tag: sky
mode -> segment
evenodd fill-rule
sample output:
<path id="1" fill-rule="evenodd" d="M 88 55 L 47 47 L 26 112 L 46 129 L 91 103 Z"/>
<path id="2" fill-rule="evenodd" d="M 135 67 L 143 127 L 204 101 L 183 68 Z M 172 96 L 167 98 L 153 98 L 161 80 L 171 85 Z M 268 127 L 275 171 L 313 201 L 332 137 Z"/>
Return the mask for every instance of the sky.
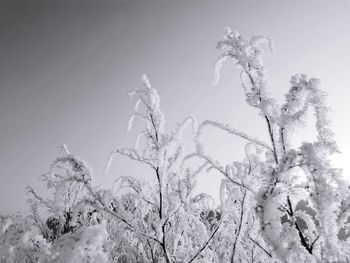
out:
<path id="1" fill-rule="evenodd" d="M 321 79 L 323 89 L 328 93 L 328 104 L 332 109 L 330 116 L 335 134 L 342 153 L 334 159 L 335 164 L 344 169 L 344 175 L 350 179 L 349 113 L 350 26 L 350 1 L 283 1 L 277 0 L 251 1 L 146 1 L 17 1 L 0 1 L 0 214 L 9 214 L 17 211 L 28 212 L 28 207 L 25 202 L 27 185 L 31 185 L 45 196 L 45 186 L 38 177 L 48 171 L 50 164 L 57 155 L 57 144 L 66 143 L 71 151 L 87 161 L 94 171 L 94 183 L 110 188 L 113 182 L 119 175 L 145 176 L 144 167 L 121 158 L 115 158 L 108 173 L 102 172 L 109 154 L 113 149 L 134 146 L 137 129 L 127 134 L 126 127 L 134 106 L 126 94 L 141 86 L 141 75 L 146 73 L 161 97 L 161 107 L 166 117 L 166 129 L 171 130 L 188 115 L 194 116 L 199 122 L 208 119 L 221 121 L 268 142 L 268 136 L 265 123 L 255 110 L 247 106 L 239 82 L 239 72 L 231 62 L 224 66 L 220 83 L 213 87 L 213 64 L 219 53 L 215 48 L 217 41 L 222 38 L 223 28 L 228 26 L 239 31 L 243 36 L 267 35 L 275 39 L 276 53 L 265 58 L 271 94 L 283 103 L 283 94 L 288 90 L 290 77 L 297 73 L 305 73 Z M 207 148 L 214 157 L 228 163 L 242 158 L 244 142 L 215 131 L 209 131 L 206 141 Z M 204 191 L 217 198 L 221 175 L 214 173 L 199 176 L 197 191 Z M 295 145 L 316 135 L 310 124 L 306 126 L 306 131 L 297 133 Z"/>

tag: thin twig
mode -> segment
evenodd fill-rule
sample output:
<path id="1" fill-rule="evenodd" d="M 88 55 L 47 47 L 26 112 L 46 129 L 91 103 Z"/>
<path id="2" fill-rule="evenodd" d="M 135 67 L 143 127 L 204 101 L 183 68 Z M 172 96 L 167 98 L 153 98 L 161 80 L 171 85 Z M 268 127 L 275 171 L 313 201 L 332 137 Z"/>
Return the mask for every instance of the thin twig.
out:
<path id="1" fill-rule="evenodd" d="M 219 225 L 213 232 L 206 242 L 204 244 L 197 252 L 188 262 L 189 263 L 193 262 L 200 254 L 207 246 L 215 235 L 220 227 Z"/>

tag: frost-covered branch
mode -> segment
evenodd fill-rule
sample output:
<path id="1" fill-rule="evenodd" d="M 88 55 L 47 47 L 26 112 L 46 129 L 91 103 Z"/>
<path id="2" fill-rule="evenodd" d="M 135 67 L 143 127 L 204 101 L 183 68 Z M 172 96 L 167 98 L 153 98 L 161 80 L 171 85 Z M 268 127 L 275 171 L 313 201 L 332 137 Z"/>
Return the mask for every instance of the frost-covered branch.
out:
<path id="1" fill-rule="evenodd" d="M 263 147 L 270 151 L 273 151 L 270 146 L 256 138 L 251 137 L 248 135 L 244 133 L 230 127 L 229 125 L 217 122 L 215 121 L 207 120 L 202 123 L 199 126 L 197 130 L 196 137 L 197 144 L 200 144 L 196 147 L 201 147 L 201 142 L 200 138 L 203 133 L 204 128 L 208 126 L 212 126 L 221 130 L 225 131 L 230 134 L 235 135 L 250 142 Z"/>

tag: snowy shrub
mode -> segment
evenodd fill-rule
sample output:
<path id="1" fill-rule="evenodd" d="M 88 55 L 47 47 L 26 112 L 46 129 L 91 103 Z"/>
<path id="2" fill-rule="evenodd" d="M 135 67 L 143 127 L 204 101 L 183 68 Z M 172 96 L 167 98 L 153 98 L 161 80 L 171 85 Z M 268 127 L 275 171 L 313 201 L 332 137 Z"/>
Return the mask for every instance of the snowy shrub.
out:
<path id="1" fill-rule="evenodd" d="M 331 155 L 338 151 L 327 115 L 326 97 L 320 88 L 320 81 L 303 74 L 297 74 L 291 77 L 290 86 L 281 105 L 270 95 L 263 56 L 273 52 L 273 43 L 270 38 L 262 36 L 246 38 L 228 28 L 217 47 L 220 52 L 215 68 L 215 84 L 220 80 L 220 70 L 227 59 L 232 59 L 240 70 L 241 83 L 247 104 L 255 109 L 265 122 L 270 141 L 265 142 L 226 124 L 207 119 L 198 125 L 192 117 L 185 118 L 173 131 L 167 132 L 158 94 L 146 76 L 142 77 L 143 85 L 130 94 L 137 101 L 127 129 L 132 129 L 134 121 L 141 121 L 143 125 L 133 147 L 114 150 L 108 159 L 106 170 L 117 155 L 133 160 L 151 172 L 147 178 L 136 178 L 131 175 L 119 176 L 108 190 L 93 184 L 93 172 L 85 162 L 70 152 L 65 145 L 61 145 L 59 155 L 41 178 L 51 192 L 50 198 L 42 198 L 32 187 L 28 187 L 28 200 L 31 210 L 30 216 L 24 218 L 19 215 L 0 217 L 0 262 L 128 262 L 179 263 L 206 262 L 219 263 L 232 262 L 346 262 L 350 261 L 349 232 L 350 223 L 349 216 L 350 207 L 349 184 L 342 177 L 341 170 L 333 167 L 330 160 Z M 222 130 L 247 142 L 243 160 L 224 163 L 207 153 L 203 143 L 203 135 L 208 127 Z M 204 193 L 194 194 L 197 177 L 213 170 L 222 176 L 219 207 L 214 206 L 212 197 Z M 315 116 L 316 140 L 294 145 L 293 133 L 311 112 Z M 193 153 L 185 147 L 184 133 L 188 129 L 192 129 L 195 148 Z"/>

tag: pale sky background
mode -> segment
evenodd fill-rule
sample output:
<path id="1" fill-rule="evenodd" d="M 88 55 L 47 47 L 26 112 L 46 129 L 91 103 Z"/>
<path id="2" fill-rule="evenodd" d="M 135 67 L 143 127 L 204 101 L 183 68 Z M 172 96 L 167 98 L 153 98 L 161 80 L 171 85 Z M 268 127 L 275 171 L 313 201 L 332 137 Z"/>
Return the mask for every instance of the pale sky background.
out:
<path id="1" fill-rule="evenodd" d="M 252 135 L 268 141 L 265 123 L 245 102 L 244 95 L 239 84 L 239 72 L 231 62 L 225 65 L 219 85 L 212 86 L 214 62 L 218 53 L 215 49 L 216 42 L 222 38 L 222 30 L 226 25 L 236 29 L 246 36 L 266 34 L 274 38 L 277 53 L 266 58 L 266 63 L 272 94 L 282 101 L 284 93 L 288 90 L 290 76 L 296 73 L 306 73 L 321 79 L 325 91 L 329 94 L 328 101 L 332 111 L 330 115 L 337 140 L 343 153 L 336 160 L 337 165 L 344 168 L 345 177 L 350 173 L 349 111 L 350 85 L 350 1 L 198 1 L 139 1 L 21 1 L 0 1 L 0 215 L 19 211 L 27 212 L 25 187 L 29 184 L 45 195 L 45 186 L 38 180 L 39 175 L 48 171 L 50 163 L 57 155 L 57 145 L 62 142 L 66 143 L 72 151 L 88 162 L 95 172 L 95 183 L 108 187 L 120 175 L 132 175 L 142 177 L 144 168 L 122 158 L 116 158 L 108 175 L 102 172 L 109 152 L 114 149 L 134 145 L 136 132 L 126 133 L 127 122 L 134 105 L 127 97 L 127 93 L 140 86 L 140 78 L 145 72 L 161 96 L 161 106 L 166 116 L 167 128 L 171 129 L 188 115 L 194 116 L 199 120 L 210 119 L 225 122 Z M 210 151 L 219 159 L 230 162 L 242 157 L 243 144 L 240 140 L 212 132 L 208 144 Z M 217 198 L 220 175 L 215 173 L 200 176 L 198 191 L 205 191 Z M 312 137 L 315 133 L 311 130 L 299 134 L 296 142 Z"/>

